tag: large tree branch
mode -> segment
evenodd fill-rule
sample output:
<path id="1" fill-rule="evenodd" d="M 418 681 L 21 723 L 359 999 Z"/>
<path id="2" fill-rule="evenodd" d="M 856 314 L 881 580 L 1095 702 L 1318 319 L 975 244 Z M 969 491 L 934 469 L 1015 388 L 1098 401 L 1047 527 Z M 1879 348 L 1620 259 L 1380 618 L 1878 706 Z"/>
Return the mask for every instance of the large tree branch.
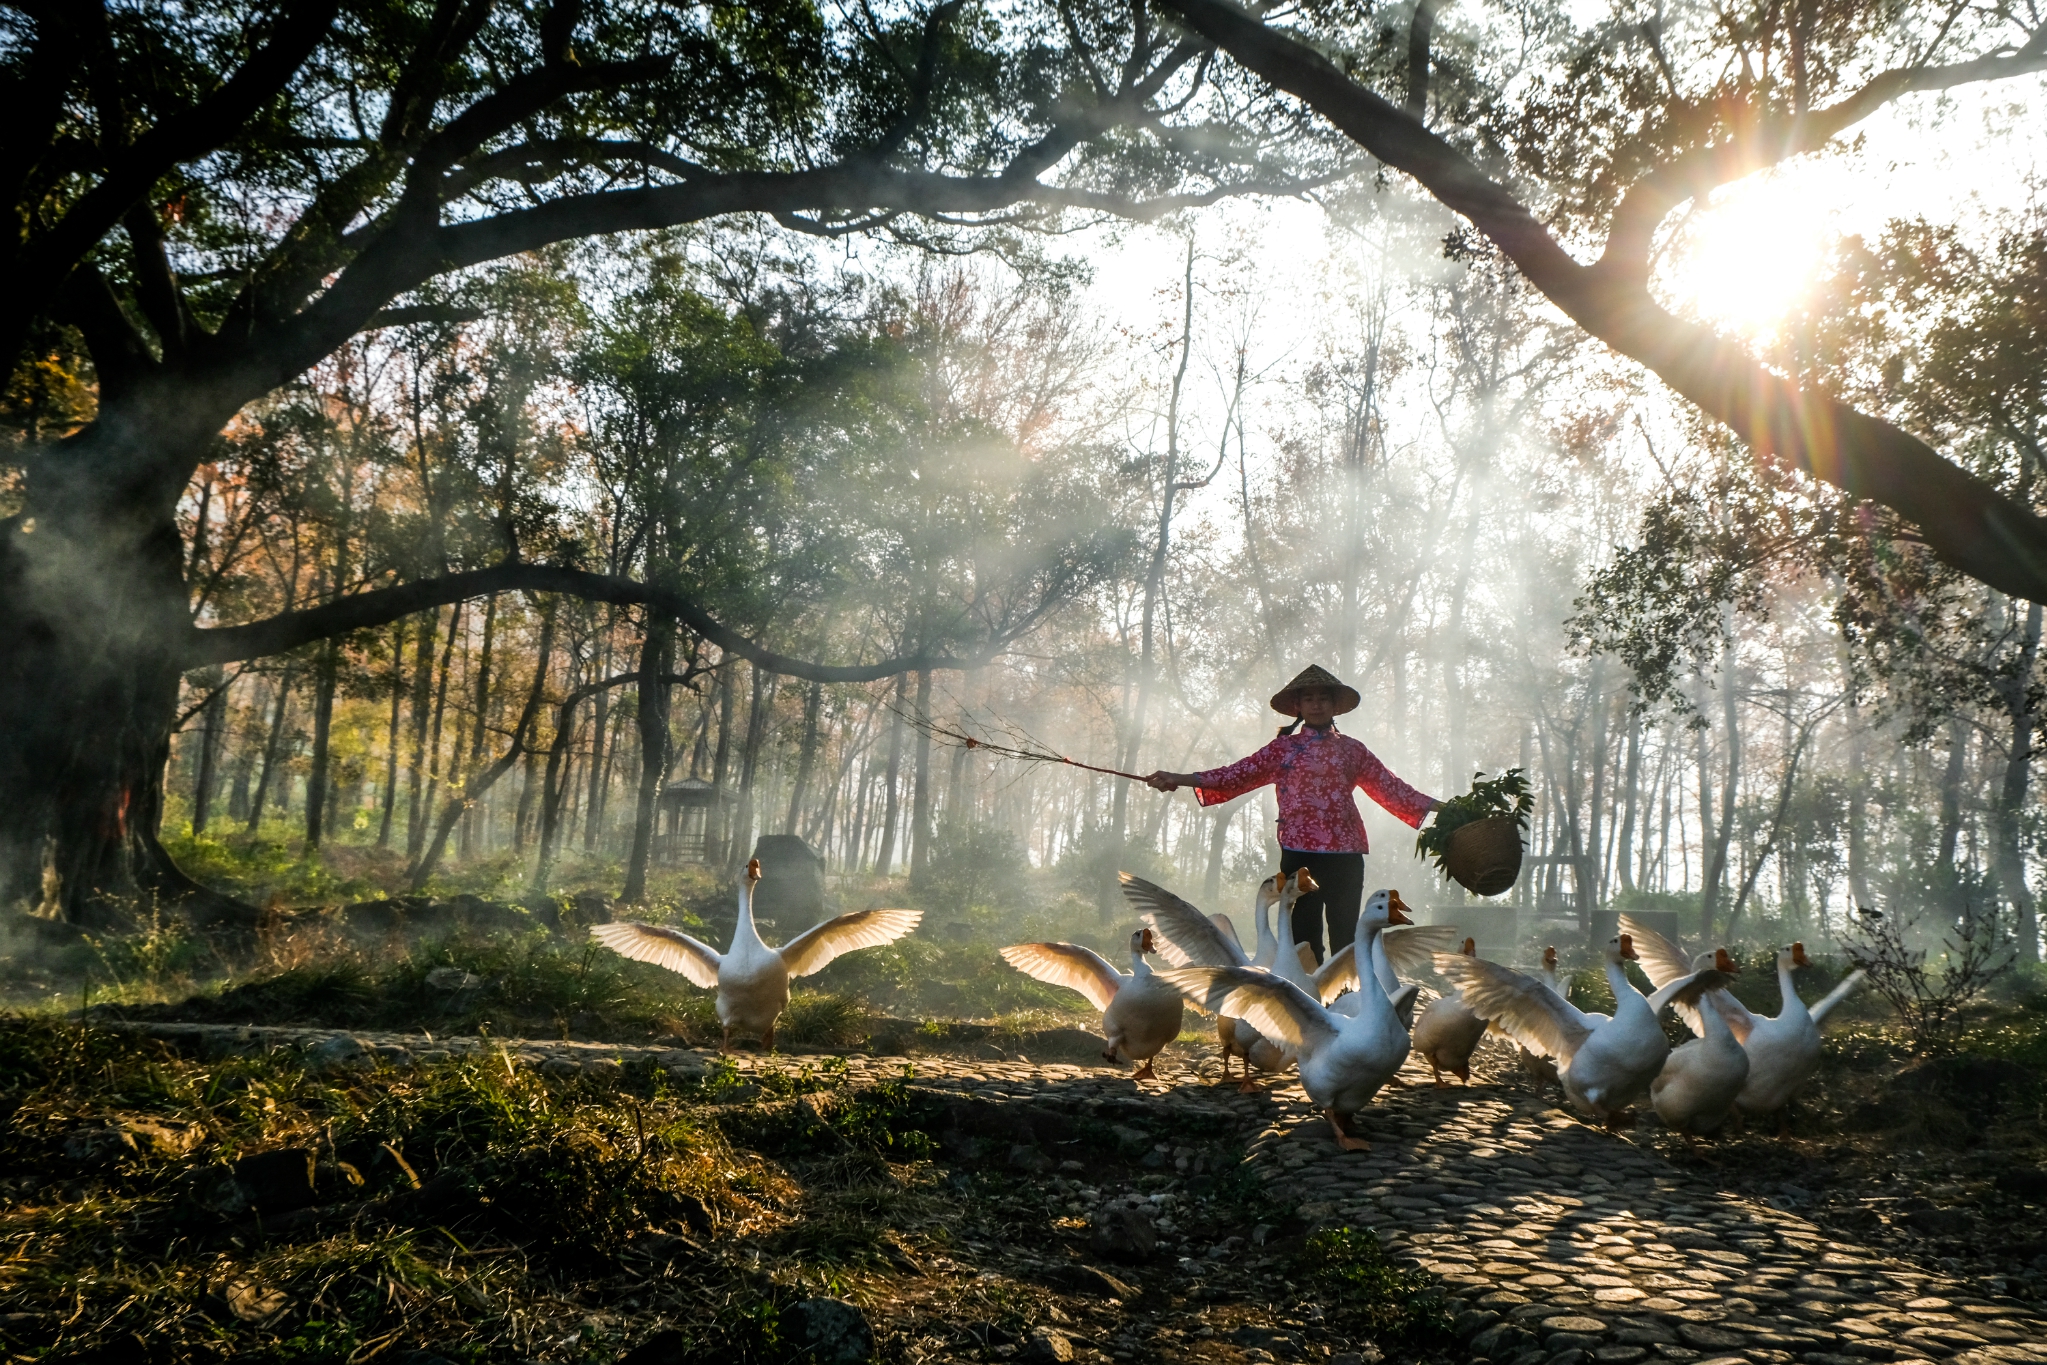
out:
<path id="1" fill-rule="evenodd" d="M 1742 131 L 1720 142 L 1688 151 L 1642 176 L 1628 190 L 1614 214 L 1600 265 L 1608 269 L 1647 276 L 1654 232 L 1675 207 L 1763 168 L 1817 150 L 1841 133 L 1906 94 L 2011 78 L 2047 69 L 2047 26 L 2043 26 L 2018 50 L 1947 65 L 1898 68 L 1877 75 L 1846 98 L 1824 108 L 1788 117 L 1757 117 Z"/>
<path id="2" fill-rule="evenodd" d="M 1912 435 L 1772 373 L 1736 344 L 1655 305 L 1643 282 L 1612 270 L 1579 265 L 1513 195 L 1408 113 L 1354 82 L 1312 47 L 1221 0 L 1162 0 L 1191 26 L 1256 74 L 1301 99 L 1383 162 L 1415 178 L 1437 199 L 1469 219 L 1508 256 L 1527 279 L 1590 333 L 1651 369 L 1677 391 L 1749 444 L 1758 456 L 1791 465 L 1859 497 L 1887 505 L 1918 526 L 1930 548 L 1954 567 L 2016 597 L 2047 601 L 2047 521 L 1952 463 Z"/>
<path id="3" fill-rule="evenodd" d="M 238 349 L 244 376 L 235 386 L 252 395 L 267 392 L 316 362 L 364 326 L 389 300 L 440 274 L 587 236 L 675 227 L 733 213 L 792 215 L 808 211 L 881 208 L 890 213 L 934 217 L 995 213 L 1028 201 L 1141 219 L 1247 192 L 1297 194 L 1317 187 L 1347 171 L 1290 181 L 1255 182 L 1140 202 L 1092 191 L 1049 186 L 1005 171 L 997 176 L 955 176 L 842 163 L 817 170 L 706 175 L 680 183 L 567 195 L 527 208 L 420 231 L 394 221 L 306 310 L 263 331 L 259 343 Z"/>
<path id="4" fill-rule="evenodd" d="M 29 320 L 46 311 L 74 268 L 164 174 L 180 163 L 221 146 L 283 90 L 323 39 L 338 8 L 338 0 L 287 0 L 267 42 L 222 86 L 190 108 L 168 118 L 111 158 L 105 172 L 50 229 L 29 241 L 13 270 L 9 302 L 0 317 L 0 354 L 14 355 Z M 101 128 L 103 143 L 119 138 L 123 130 Z"/>
<path id="5" fill-rule="evenodd" d="M 569 568 L 515 562 L 373 591 L 240 626 L 191 629 L 182 646 L 185 669 L 282 653 L 301 645 L 385 624 L 416 612 L 505 591 L 556 593 L 619 605 L 646 605 L 671 616 L 705 639 L 767 671 L 819 682 L 864 682 L 927 669 L 960 670 L 982 666 L 1011 642 L 1013 635 L 990 640 L 983 652 L 964 658 L 943 654 L 915 654 L 862 665 L 826 665 L 783 655 L 749 639 L 713 618 L 699 603 L 682 593 L 629 579 Z"/>

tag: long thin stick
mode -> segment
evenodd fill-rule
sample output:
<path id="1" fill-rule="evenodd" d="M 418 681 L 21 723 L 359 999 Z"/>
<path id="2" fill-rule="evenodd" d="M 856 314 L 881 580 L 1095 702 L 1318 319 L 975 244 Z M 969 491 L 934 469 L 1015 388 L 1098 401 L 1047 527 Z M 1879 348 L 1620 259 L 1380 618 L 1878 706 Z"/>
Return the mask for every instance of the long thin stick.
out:
<path id="1" fill-rule="evenodd" d="M 1040 763 L 1055 763 L 1141 782 L 1147 781 L 1143 775 L 1077 761 L 1042 746 L 1027 748 L 997 743 L 953 730 L 907 712 L 900 712 L 904 720 L 913 727 L 937 740 L 972 750 L 983 750 L 995 756 Z M 1027 743 L 1036 746 L 1037 742 L 1026 737 Z"/>

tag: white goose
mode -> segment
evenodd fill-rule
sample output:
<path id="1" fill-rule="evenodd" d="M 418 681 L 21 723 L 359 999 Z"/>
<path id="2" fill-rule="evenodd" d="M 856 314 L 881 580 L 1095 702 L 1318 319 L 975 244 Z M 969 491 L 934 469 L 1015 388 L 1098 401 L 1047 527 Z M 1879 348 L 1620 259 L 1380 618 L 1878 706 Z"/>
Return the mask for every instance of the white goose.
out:
<path id="1" fill-rule="evenodd" d="M 1751 1067 L 1748 1056 L 1728 1027 L 1720 1012 L 1707 1003 L 1686 1009 L 1687 1018 L 1697 1019 L 1699 1036 L 1674 1048 L 1650 1087 L 1652 1107 L 1668 1128 L 1681 1134 L 1689 1145 L 1696 1135 L 1715 1133 L 1724 1123 L 1746 1081 Z M 1739 970 L 1725 949 L 1717 949 L 1707 957 L 1713 972 L 1729 979 Z"/>
<path id="2" fill-rule="evenodd" d="M 1160 954 L 1173 966 L 1250 967 L 1274 972 L 1325 1004 L 1356 982 L 1353 947 L 1347 946 L 1311 972 L 1304 950 L 1291 936 L 1291 911 L 1298 899 L 1320 888 L 1305 868 L 1291 874 L 1280 873 L 1260 883 L 1254 901 L 1257 953 L 1248 957 L 1225 915 L 1204 916 L 1196 907 L 1154 883 L 1127 873 L 1119 874 L 1124 894 L 1140 911 L 1140 918 L 1157 932 Z M 1296 1061 L 1289 1049 L 1264 1036 L 1246 1020 L 1219 1015 L 1216 1027 L 1228 1080 L 1230 1057 L 1242 1057 L 1246 1063 L 1239 1092 L 1256 1094 L 1261 1088 L 1251 1078 L 1251 1068 L 1270 1073 L 1282 1072 Z M 1275 908 L 1286 939 L 1285 947 L 1271 926 Z M 1417 960 L 1426 968 L 1427 952 L 1422 950 Z M 1406 958 L 1411 965 L 1418 957 L 1412 951 Z"/>
<path id="3" fill-rule="evenodd" d="M 1670 1051 L 1659 1020 L 1662 1009 L 1681 993 L 1695 994 L 1726 983 L 1718 972 L 1697 973 L 1673 982 L 1646 999 L 1627 978 L 1621 964 L 1637 957 L 1630 934 L 1611 939 L 1604 952 L 1607 977 L 1617 1003 L 1611 1018 L 1581 1012 L 1543 984 L 1523 974 L 1479 958 L 1440 954 L 1436 960 L 1438 972 L 1458 987 L 1465 1001 L 1478 1016 L 1497 1022 L 1515 1041 L 1556 1061 L 1566 1096 L 1579 1108 L 1611 1128 L 1618 1126 L 1632 1104 L 1659 1072 Z"/>
<path id="4" fill-rule="evenodd" d="M 1124 974 L 1088 947 L 1062 942 L 1018 944 L 1001 948 L 1001 955 L 1011 966 L 1041 981 L 1071 989 L 1085 996 L 1103 1014 L 1104 1060 L 1139 1063 L 1134 1079 L 1155 1079 L 1152 1059 L 1180 1034 L 1184 1005 L 1177 989 L 1152 970 L 1145 956 L 1158 950 L 1153 930 L 1147 926 L 1131 934 L 1132 970 Z"/>
<path id="5" fill-rule="evenodd" d="M 1448 1085 L 1442 1074 L 1446 1070 L 1455 1074 L 1467 1085 L 1470 1081 L 1470 1059 L 1487 1031 L 1487 1022 L 1475 1015 L 1456 992 L 1439 996 L 1425 1008 L 1412 1029 L 1413 1049 L 1429 1062 L 1437 1089 Z M 1470 958 L 1476 955 L 1475 938 L 1466 937 L 1459 955 Z"/>
<path id="6" fill-rule="evenodd" d="M 1457 950 L 1462 935 L 1455 925 L 1417 925 L 1397 889 L 1388 891 L 1389 909 L 1400 913 L 1372 939 L 1367 959 L 1370 970 L 1387 997 L 1395 1001 L 1403 1026 L 1412 1029 L 1417 992 L 1403 989 L 1409 982 L 1432 972 L 1434 955 Z M 1356 961 L 1358 943 L 1337 950 L 1314 974 L 1322 1000 L 1340 1013 L 1350 1013 L 1361 1005 L 1354 992 L 1359 983 Z M 1307 948 L 1296 944 L 1297 951 L 1306 954 Z"/>
<path id="7" fill-rule="evenodd" d="M 766 1050 L 773 1050 L 775 1022 L 788 1004 L 791 979 L 815 973 L 844 953 L 884 945 L 910 934 L 921 921 L 923 911 L 911 909 L 875 909 L 846 913 L 817 924 L 778 949 L 769 947 L 759 936 L 752 913 L 753 889 L 762 878 L 758 859 L 750 860 L 739 892 L 738 915 L 731 947 L 723 954 L 689 935 L 664 926 L 621 921 L 592 928 L 591 936 L 627 958 L 658 965 L 681 974 L 696 985 L 716 992 L 716 1009 L 723 1031 L 723 1047 L 729 1050 L 733 1034 L 758 1037 Z"/>
<path id="8" fill-rule="evenodd" d="M 1522 1071 L 1539 1098 L 1548 1086 L 1556 1086 L 1561 1092 L 1562 1086 L 1555 1063 L 1549 1058 L 1524 1046 L 1516 1045 Z M 1568 987 L 1560 981 L 1558 970 L 1558 955 L 1554 946 L 1546 945 L 1535 978 L 1557 995 L 1559 999 L 1568 1003 Z M 1488 1025 L 1500 1032 L 1496 1025 Z"/>
<path id="9" fill-rule="evenodd" d="M 1858 968 L 1819 1001 L 1808 1008 L 1797 993 L 1792 972 L 1811 963 L 1800 941 L 1779 949 L 1776 959 L 1782 1003 L 1777 1017 L 1756 1016 L 1724 989 L 1712 992 L 1702 1001 L 1714 1009 L 1749 1056 L 1748 1079 L 1735 1100 L 1735 1107 L 1747 1115 L 1779 1113 L 1782 1131 L 1782 1112 L 1818 1067 L 1823 1046 L 1820 1028 L 1827 1016 L 1861 984 L 1866 974 Z M 1653 981 L 1689 967 L 1680 951 L 1659 937 L 1649 942 L 1667 947 L 1646 957 L 1643 967 Z"/>
<path id="10" fill-rule="evenodd" d="M 1255 952 L 1247 955 L 1226 915 L 1205 916 L 1189 903 L 1142 878 L 1120 872 L 1123 893 L 1140 911 L 1140 918 L 1156 932 L 1160 955 L 1171 965 L 1252 966 L 1269 970 L 1279 949 L 1270 924 L 1273 902 L 1284 899 L 1287 909 L 1301 893 L 1284 873 L 1259 881 L 1254 897 Z M 1219 1015 L 1216 1027 L 1225 1083 L 1230 1079 L 1232 1058 L 1244 1059 L 1244 1071 L 1238 1087 L 1244 1094 L 1259 1091 L 1250 1074 L 1254 1061 L 1264 1070 L 1281 1070 L 1288 1061 L 1243 1020 Z"/>
<path id="11" fill-rule="evenodd" d="M 1292 981 L 1248 966 L 1179 968 L 1159 973 L 1207 1011 L 1243 1017 L 1264 1035 L 1281 1041 L 1298 1056 L 1302 1087 L 1327 1118 L 1344 1150 L 1366 1150 L 1369 1144 L 1349 1132 L 1342 1116 L 1360 1111 L 1395 1074 L 1410 1051 L 1408 1033 L 1374 973 L 1368 968 L 1355 1015 L 1332 1011 Z M 1404 917 L 1388 891 L 1379 891 L 1370 898 L 1358 926 L 1361 948 L 1370 958 L 1380 931 Z M 1411 994 L 1416 988 L 1408 985 L 1401 994 Z"/>

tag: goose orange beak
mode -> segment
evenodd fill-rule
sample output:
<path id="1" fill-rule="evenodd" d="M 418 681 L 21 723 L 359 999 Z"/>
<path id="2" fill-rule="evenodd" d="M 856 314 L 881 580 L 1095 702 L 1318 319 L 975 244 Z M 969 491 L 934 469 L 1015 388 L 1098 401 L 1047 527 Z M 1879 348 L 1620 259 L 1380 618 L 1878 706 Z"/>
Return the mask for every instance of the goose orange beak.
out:
<path id="1" fill-rule="evenodd" d="M 1715 952 L 1715 970 L 1725 974 L 1738 974 L 1740 970 L 1738 965 L 1724 948 L 1717 948 Z"/>
<path id="2" fill-rule="evenodd" d="M 1634 948 L 1632 935 L 1623 933 L 1619 936 L 1620 942 L 1620 955 L 1625 960 L 1640 961 Z"/>
<path id="3" fill-rule="evenodd" d="M 1553 969 L 1557 966 L 1558 958 L 1557 952 L 1553 946 L 1546 946 L 1543 952 L 1542 962 L 1545 967 Z"/>
<path id="4" fill-rule="evenodd" d="M 1408 913 L 1408 909 L 1401 900 L 1398 891 L 1390 892 L 1388 908 L 1389 925 L 1412 925 L 1414 922 Z"/>
<path id="5" fill-rule="evenodd" d="M 1322 888 L 1306 868 L 1297 870 L 1294 876 L 1297 892 L 1303 895 L 1318 891 Z"/>
<path id="6" fill-rule="evenodd" d="M 757 882 L 762 879 L 762 874 L 759 860 L 755 858 L 748 861 L 746 876 L 749 883 Z"/>
<path id="7" fill-rule="evenodd" d="M 1465 956 L 1475 956 L 1475 938 L 1471 937 L 1467 937 L 1463 943 L 1461 954 Z"/>
<path id="8" fill-rule="evenodd" d="M 1811 961 L 1805 951 L 1802 941 L 1796 941 L 1792 946 L 1793 967 L 1798 968 L 1803 968 L 1811 965 Z"/>

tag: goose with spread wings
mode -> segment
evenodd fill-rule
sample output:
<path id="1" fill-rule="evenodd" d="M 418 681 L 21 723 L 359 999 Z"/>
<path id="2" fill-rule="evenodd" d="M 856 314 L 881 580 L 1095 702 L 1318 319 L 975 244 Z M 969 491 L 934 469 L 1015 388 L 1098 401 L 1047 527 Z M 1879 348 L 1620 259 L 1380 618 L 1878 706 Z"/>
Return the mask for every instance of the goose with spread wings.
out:
<path id="1" fill-rule="evenodd" d="M 1339 1145 L 1346 1150 L 1365 1150 L 1369 1144 L 1351 1133 L 1344 1119 L 1362 1109 L 1397 1072 L 1409 1052 L 1409 1037 L 1394 1000 L 1382 990 L 1374 959 L 1380 955 L 1379 935 L 1400 913 L 1389 891 L 1374 892 L 1359 920 L 1357 949 L 1367 955 L 1354 1014 L 1330 1009 L 1292 980 L 1248 966 L 1188 966 L 1160 973 L 1205 1011 L 1243 1018 L 1264 1035 L 1285 1045 L 1297 1056 L 1302 1087 L 1329 1120 Z M 1416 986 L 1401 987 L 1401 996 L 1412 997 Z"/>
<path id="2" fill-rule="evenodd" d="M 1476 1016 L 1495 1022 L 1520 1044 L 1556 1061 L 1565 1094 L 1577 1108 L 1612 1128 L 1619 1126 L 1662 1068 L 1671 1050 L 1659 1021 L 1662 1009 L 1681 998 L 1691 1000 L 1726 983 L 1727 976 L 1712 970 L 1691 973 L 1646 997 L 1627 979 L 1622 963 L 1638 959 L 1631 935 L 1621 933 L 1608 943 L 1603 953 L 1608 981 L 1617 1002 L 1612 1017 L 1584 1013 L 1533 978 L 1480 958 L 1445 954 L 1437 956 L 1437 970 L 1455 986 Z"/>
<path id="3" fill-rule="evenodd" d="M 1710 992 L 1700 1004 L 1715 1010 L 1749 1057 L 1748 1077 L 1733 1103 L 1743 1114 L 1780 1114 L 1817 1069 L 1822 1052 L 1821 1024 L 1863 982 L 1865 974 L 1860 968 L 1848 974 L 1833 990 L 1809 1008 L 1798 994 L 1792 973 L 1811 964 L 1802 941 L 1780 948 L 1776 961 L 1782 1004 L 1775 1018 L 1754 1014 L 1724 989 Z M 1644 971 L 1658 985 L 1692 968 L 1680 949 L 1658 935 L 1644 934 Z M 1695 1032 L 1702 1027 L 1686 1015 Z M 1630 924 L 1638 932 L 1644 926 Z"/>
<path id="4" fill-rule="evenodd" d="M 1184 1006 L 1178 990 L 1155 974 L 1145 958 L 1158 949 L 1153 929 L 1146 927 L 1132 933 L 1130 941 L 1132 967 L 1129 973 L 1121 972 L 1094 950 L 1066 942 L 1040 942 L 1006 946 L 999 951 L 1007 963 L 1035 979 L 1076 991 L 1103 1013 L 1104 1060 L 1138 1063 L 1135 1079 L 1156 1079 L 1152 1060 L 1180 1034 Z"/>
<path id="5" fill-rule="evenodd" d="M 1450 1071 L 1466 1084 L 1470 1084 L 1470 1061 L 1489 1026 L 1466 1005 L 1455 991 L 1438 997 L 1427 1006 L 1412 1026 L 1413 1049 L 1429 1062 L 1436 1088 L 1445 1088 L 1444 1071 Z M 1458 955 L 1466 957 L 1476 957 L 1476 940 L 1467 936 Z"/>
<path id="6" fill-rule="evenodd" d="M 1247 954 L 1226 915 L 1204 915 L 1197 907 L 1152 882 L 1125 872 L 1119 874 L 1124 895 L 1140 913 L 1141 920 L 1155 932 L 1159 954 L 1172 966 L 1245 966 L 1274 971 L 1283 951 L 1271 925 L 1275 905 L 1281 925 L 1290 924 L 1292 906 L 1300 897 L 1320 888 L 1305 868 L 1293 874 L 1279 873 L 1260 882 L 1254 898 L 1255 952 Z M 1243 1058 L 1244 1072 L 1238 1089 L 1247 1094 L 1262 1089 L 1250 1078 L 1253 1066 L 1264 1072 L 1280 1072 L 1293 1064 L 1293 1057 L 1242 1019 L 1221 1015 L 1216 1022 L 1225 1080 L 1229 1081 L 1231 1058 Z M 1296 953 L 1293 965 L 1298 973 L 1306 973 Z M 1332 980 L 1349 966 L 1330 968 Z"/>
<path id="7" fill-rule="evenodd" d="M 817 972 L 844 953 L 885 945 L 910 934 L 922 920 L 921 910 L 892 908 L 848 912 L 817 924 L 778 949 L 769 947 L 760 937 L 752 913 L 753 890 L 762 877 L 759 860 L 750 860 L 739 893 L 738 916 L 731 947 L 723 954 L 687 934 L 669 927 L 621 921 L 592 928 L 590 936 L 628 958 L 665 967 L 716 993 L 716 1008 L 723 1031 L 723 1047 L 729 1051 L 733 1035 L 758 1037 L 766 1050 L 773 1050 L 775 1023 L 789 1002 L 791 979 Z"/>

